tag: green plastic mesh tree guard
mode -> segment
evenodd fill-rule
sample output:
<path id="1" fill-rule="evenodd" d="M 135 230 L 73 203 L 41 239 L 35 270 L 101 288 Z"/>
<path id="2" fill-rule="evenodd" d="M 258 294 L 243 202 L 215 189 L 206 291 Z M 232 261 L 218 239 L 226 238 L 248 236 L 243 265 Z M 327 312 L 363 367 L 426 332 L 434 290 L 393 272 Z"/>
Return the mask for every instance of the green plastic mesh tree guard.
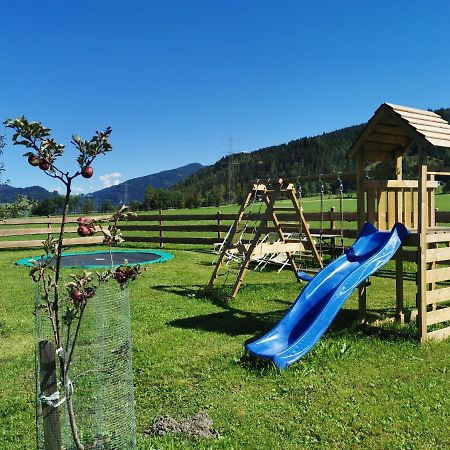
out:
<path id="1" fill-rule="evenodd" d="M 72 438 L 67 409 L 67 401 L 61 401 L 63 397 L 71 395 L 80 439 L 86 449 L 121 450 L 128 449 L 133 450 L 136 446 L 135 417 L 132 372 L 131 347 L 130 308 L 128 289 L 121 289 L 116 282 L 110 281 L 98 289 L 86 308 L 80 329 L 79 340 L 74 352 L 73 362 L 69 374 L 70 381 L 69 386 L 60 386 L 58 374 L 59 359 L 55 354 L 54 342 L 52 328 L 45 310 L 39 307 L 42 301 L 39 291 L 36 295 L 36 393 L 37 449 L 42 450 L 71 450 L 77 448 Z M 42 378 L 54 364 L 56 368 L 56 380 Z"/>

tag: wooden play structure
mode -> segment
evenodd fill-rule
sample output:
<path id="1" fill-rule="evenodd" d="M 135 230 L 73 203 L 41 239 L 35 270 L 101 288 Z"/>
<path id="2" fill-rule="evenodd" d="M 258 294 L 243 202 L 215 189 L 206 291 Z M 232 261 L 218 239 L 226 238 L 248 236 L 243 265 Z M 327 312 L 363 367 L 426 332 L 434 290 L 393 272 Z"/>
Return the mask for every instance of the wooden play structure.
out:
<path id="1" fill-rule="evenodd" d="M 221 248 L 214 270 L 209 283 L 209 287 L 213 287 L 215 282 L 219 275 L 221 270 L 225 268 L 225 262 L 227 255 L 238 252 L 243 255 L 234 284 L 229 295 L 230 298 L 235 298 L 243 281 L 253 256 L 260 254 L 270 254 L 285 253 L 288 260 L 289 266 L 297 278 L 299 270 L 294 257 L 294 253 L 310 254 L 319 267 L 322 267 L 322 259 L 318 252 L 316 245 L 297 199 L 295 184 L 288 180 L 279 179 L 275 180 L 268 179 L 251 182 L 246 196 Z M 258 216 L 259 224 L 254 227 L 254 232 L 251 239 L 247 242 L 243 242 L 242 236 L 246 230 L 247 224 L 244 216 L 249 206 L 256 199 L 262 201 L 266 208 L 263 214 Z M 261 239 L 267 234 L 270 224 L 274 227 L 278 238 L 276 242 L 265 242 Z M 289 206 L 277 206 L 276 202 L 281 198 L 287 198 L 290 202 Z M 293 239 L 286 230 L 296 226 L 297 236 Z M 291 216 L 289 222 L 283 222 L 282 218 L 288 214 L 294 214 L 294 221 Z"/>
<path id="2" fill-rule="evenodd" d="M 433 112 L 384 103 L 380 106 L 349 152 L 349 157 L 356 160 L 358 228 L 360 229 L 365 221 L 369 221 L 382 230 L 391 229 L 395 222 L 402 222 L 411 232 L 396 256 L 396 318 L 401 321 L 405 320 L 403 278 L 403 262 L 408 261 L 417 263 L 417 292 L 416 297 L 418 336 L 421 341 L 431 338 L 442 339 L 450 335 L 450 285 L 445 283 L 450 281 L 450 227 L 438 227 L 436 220 L 435 195 L 438 184 L 435 180 L 436 176 L 450 175 L 447 171 L 428 170 L 427 159 L 428 152 L 432 149 L 439 152 L 439 147 L 450 148 L 450 125 L 438 115 Z M 365 179 L 366 163 L 382 161 L 392 163 L 392 179 L 370 180 Z M 417 180 L 403 180 L 403 156 L 409 149 L 417 153 Z M 359 287 L 359 308 L 361 320 L 366 319 L 366 285 Z"/>
<path id="3" fill-rule="evenodd" d="M 430 338 L 443 339 L 450 335 L 450 227 L 439 226 L 438 222 L 450 224 L 450 213 L 436 211 L 435 196 L 439 184 L 435 177 L 450 176 L 450 170 L 428 167 L 428 155 L 431 149 L 435 155 L 444 148 L 450 148 L 450 124 L 433 112 L 385 103 L 379 107 L 348 153 L 348 157 L 356 161 L 356 172 L 345 174 L 347 179 L 351 176 L 356 179 L 357 203 L 357 213 L 345 213 L 347 222 L 357 219 L 357 231 L 352 226 L 341 230 L 341 237 L 353 239 L 367 220 L 381 230 L 390 230 L 396 222 L 401 222 L 409 229 L 410 233 L 395 256 L 396 301 L 395 306 L 395 317 L 386 319 L 402 321 L 417 320 L 418 338 L 422 341 Z M 211 288 L 224 267 L 227 254 L 234 251 L 244 255 L 230 295 L 231 299 L 237 295 L 253 255 L 258 252 L 285 252 L 289 260 L 289 265 L 298 278 L 298 269 L 293 252 L 309 252 L 315 260 L 318 266 L 322 267 L 322 255 L 316 246 L 317 230 L 310 229 L 296 197 L 295 178 L 285 178 L 272 182 L 265 180 L 251 183 L 249 191 L 225 240 L 209 284 Z M 257 196 L 262 196 L 266 209 L 252 239 L 245 243 L 240 240 L 243 220 L 249 203 Z M 275 202 L 282 196 L 289 198 L 292 204 L 288 210 L 295 211 L 302 230 L 297 240 L 286 239 L 285 231 L 289 225 L 279 220 L 288 208 L 275 206 Z M 405 308 L 404 277 L 404 262 L 415 263 L 417 267 L 415 308 Z M 417 156 L 417 178 L 404 180 L 403 167 L 403 157 L 408 151 Z M 360 322 L 367 322 L 367 288 L 369 283 L 365 282 L 358 288 Z M 278 243 L 261 243 L 261 236 L 267 231 L 269 222 L 273 223 L 279 237 Z M 367 179 L 367 168 L 379 164 L 384 166 L 382 179 Z M 313 217 L 316 213 L 310 213 L 306 216 Z M 305 181 L 312 177 L 301 177 Z"/>

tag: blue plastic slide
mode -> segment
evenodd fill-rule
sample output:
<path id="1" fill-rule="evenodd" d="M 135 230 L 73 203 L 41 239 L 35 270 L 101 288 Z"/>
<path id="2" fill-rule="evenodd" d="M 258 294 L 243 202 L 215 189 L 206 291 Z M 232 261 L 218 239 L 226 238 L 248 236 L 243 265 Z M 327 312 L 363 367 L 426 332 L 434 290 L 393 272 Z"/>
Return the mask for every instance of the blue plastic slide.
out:
<path id="1" fill-rule="evenodd" d="M 342 306 L 351 293 L 371 275 L 390 260 L 399 248 L 404 237 L 408 234 L 408 230 L 400 223 L 395 224 L 391 232 L 385 231 L 378 231 L 371 223 L 366 223 L 354 244 L 341 256 L 322 269 L 304 288 L 284 317 L 268 334 L 246 346 L 250 353 L 261 358 L 272 359 L 277 368 L 287 368 L 307 353 L 326 331 Z"/>

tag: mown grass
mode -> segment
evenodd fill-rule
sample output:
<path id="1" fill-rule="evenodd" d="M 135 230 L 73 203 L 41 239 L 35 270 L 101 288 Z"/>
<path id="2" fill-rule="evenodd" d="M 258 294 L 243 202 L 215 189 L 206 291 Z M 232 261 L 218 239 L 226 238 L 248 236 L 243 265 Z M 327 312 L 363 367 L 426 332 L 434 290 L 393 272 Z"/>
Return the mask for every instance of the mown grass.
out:
<path id="1" fill-rule="evenodd" d="M 131 286 L 134 373 L 139 449 L 249 449 L 350 448 L 437 449 L 450 448 L 449 424 L 450 420 L 450 342 L 417 344 L 407 327 L 400 334 L 390 329 L 376 330 L 356 325 L 357 305 L 355 295 L 349 299 L 331 328 L 311 353 L 288 370 L 281 372 L 268 365 L 248 359 L 243 350 L 243 344 L 270 329 L 281 317 L 300 291 L 290 271 L 250 273 L 237 299 L 229 304 L 220 303 L 220 296 L 209 297 L 200 294 L 211 274 L 214 257 L 207 249 L 182 249 L 172 248 L 175 258 L 161 265 L 151 265 L 141 278 Z M 25 268 L 13 266 L 17 259 L 40 252 L 34 251 L 1 251 L 2 282 L 0 293 L 0 449 L 34 449 L 34 366 L 33 289 Z M 156 417 L 165 414 L 176 416 L 193 414 L 199 411 L 208 412 L 221 436 L 218 440 L 196 440 L 179 434 L 151 438 L 143 433 Z M 394 307 L 395 285 L 387 267 L 384 277 L 373 277 L 368 293 L 368 304 L 371 311 L 382 315 Z M 407 280 L 404 285 L 410 307 L 414 301 L 414 283 Z"/>
<path id="2" fill-rule="evenodd" d="M 200 294 L 211 274 L 214 257 L 207 249 L 180 246 L 170 249 L 176 257 L 163 265 L 152 265 L 131 288 L 134 373 L 135 381 L 139 449 L 201 448 L 248 449 L 347 448 L 450 448 L 449 426 L 450 418 L 450 377 L 449 341 L 419 345 L 411 336 L 411 329 L 403 327 L 401 335 L 389 329 L 378 331 L 356 325 L 357 307 L 355 296 L 349 299 L 330 330 L 308 356 L 285 372 L 279 372 L 269 365 L 252 361 L 246 357 L 243 347 L 246 342 L 270 329 L 281 317 L 298 294 L 299 286 L 288 271 L 278 274 L 274 272 L 250 273 L 237 299 L 229 304 L 219 303 L 220 295 L 208 297 Z M 0 292 L 0 449 L 34 449 L 34 364 L 33 289 L 25 268 L 14 267 L 14 261 L 25 256 L 40 254 L 38 250 L 0 252 L 0 265 L 3 274 Z M 178 434 L 149 438 L 143 433 L 157 416 L 167 414 L 175 416 L 193 414 L 199 411 L 208 411 L 222 437 L 217 440 L 197 441 Z M 391 274 L 391 266 L 382 271 L 383 277 L 374 277 L 368 294 L 370 310 L 382 315 L 394 308 L 395 286 Z M 405 283 L 406 301 L 412 308 L 415 294 L 412 274 Z M 320 200 L 316 198 L 304 199 L 304 211 L 315 212 L 320 211 Z M 439 195 L 436 202 L 439 209 L 449 210 L 450 195 Z M 339 199 L 324 199 L 324 210 L 339 206 Z M 354 211 L 355 199 L 344 199 L 344 209 Z M 221 212 L 236 212 L 237 206 L 221 208 Z M 205 208 L 183 212 L 209 212 Z"/>

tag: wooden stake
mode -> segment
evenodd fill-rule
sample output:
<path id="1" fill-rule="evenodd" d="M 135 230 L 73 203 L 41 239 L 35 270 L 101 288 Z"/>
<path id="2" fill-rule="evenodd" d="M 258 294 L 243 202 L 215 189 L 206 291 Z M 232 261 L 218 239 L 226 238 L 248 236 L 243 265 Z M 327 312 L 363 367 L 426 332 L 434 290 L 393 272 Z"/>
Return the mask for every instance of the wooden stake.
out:
<path id="1" fill-rule="evenodd" d="M 44 340 L 39 342 L 39 353 L 40 369 L 39 378 L 41 395 L 48 397 L 57 392 L 56 359 L 55 347 L 52 342 Z M 61 450 L 61 434 L 59 414 L 59 409 L 54 407 L 46 402 L 42 400 L 42 409 L 44 440 L 44 450 Z"/>

